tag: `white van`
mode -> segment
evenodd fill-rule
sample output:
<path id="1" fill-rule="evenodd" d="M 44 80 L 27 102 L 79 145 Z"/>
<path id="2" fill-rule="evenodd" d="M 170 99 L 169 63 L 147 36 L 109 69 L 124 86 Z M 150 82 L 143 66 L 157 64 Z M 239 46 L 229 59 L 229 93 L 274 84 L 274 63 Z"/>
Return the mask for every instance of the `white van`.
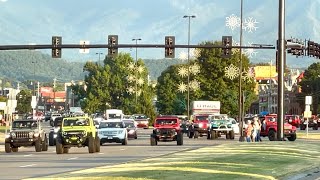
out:
<path id="1" fill-rule="evenodd" d="M 114 119 L 118 119 L 122 120 L 124 117 L 123 111 L 118 109 L 107 109 L 106 112 L 106 120 Z"/>

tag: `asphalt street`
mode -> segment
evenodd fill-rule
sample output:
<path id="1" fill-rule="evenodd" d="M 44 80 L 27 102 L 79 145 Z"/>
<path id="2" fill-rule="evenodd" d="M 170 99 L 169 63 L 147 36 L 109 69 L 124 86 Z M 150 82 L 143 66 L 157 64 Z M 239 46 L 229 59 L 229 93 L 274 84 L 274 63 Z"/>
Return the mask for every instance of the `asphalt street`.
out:
<path id="1" fill-rule="evenodd" d="M 36 153 L 34 147 L 24 147 L 19 149 L 19 152 L 13 153 L 5 153 L 3 144 L 0 147 L 0 168 L 2 172 L 0 179 L 20 179 L 34 177 L 39 177 L 59 173 L 72 171 L 89 168 L 100 166 L 111 165 L 152 157 L 154 157 L 185 150 L 200 148 L 205 146 L 221 144 L 222 143 L 230 143 L 234 141 L 222 139 L 213 141 L 212 140 L 208 140 L 204 137 L 197 139 L 190 139 L 184 136 L 184 145 L 178 147 L 175 142 L 159 142 L 158 146 L 150 146 L 150 138 L 151 129 L 138 129 L 138 139 L 129 140 L 128 145 L 124 145 L 113 143 L 109 143 L 102 145 L 100 153 L 88 154 L 88 147 L 80 148 L 71 148 L 68 154 L 56 154 L 55 150 L 55 146 L 49 147 L 49 150 L 45 152 L 40 152 Z"/>

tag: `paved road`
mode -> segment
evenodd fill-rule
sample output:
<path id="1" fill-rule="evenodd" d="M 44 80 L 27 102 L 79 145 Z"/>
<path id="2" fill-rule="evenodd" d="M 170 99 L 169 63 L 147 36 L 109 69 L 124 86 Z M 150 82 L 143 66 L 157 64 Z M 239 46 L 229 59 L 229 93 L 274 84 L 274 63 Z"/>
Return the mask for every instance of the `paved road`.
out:
<path id="1" fill-rule="evenodd" d="M 99 166 L 111 165 L 145 158 L 158 156 L 179 151 L 190 149 L 194 149 L 206 146 L 224 143 L 232 143 L 232 140 L 226 140 L 222 139 L 213 141 L 208 140 L 204 137 L 197 139 L 190 139 L 185 136 L 183 146 L 177 146 L 175 142 L 160 142 L 158 146 L 150 146 L 149 136 L 150 138 L 151 129 L 145 130 L 139 128 L 138 135 L 138 139 L 129 140 L 128 145 L 124 146 L 120 144 L 110 143 L 101 147 L 101 152 L 99 153 L 89 154 L 87 148 L 71 148 L 68 154 L 57 155 L 55 152 L 55 147 L 49 147 L 49 151 L 36 153 L 33 147 L 20 148 L 18 153 L 4 153 L 4 145 L 0 146 L 0 166 L 1 172 L 7 172 L 5 173 L 1 173 L 1 179 L 20 179 L 32 177 L 36 177 L 59 173 L 83 169 Z"/>

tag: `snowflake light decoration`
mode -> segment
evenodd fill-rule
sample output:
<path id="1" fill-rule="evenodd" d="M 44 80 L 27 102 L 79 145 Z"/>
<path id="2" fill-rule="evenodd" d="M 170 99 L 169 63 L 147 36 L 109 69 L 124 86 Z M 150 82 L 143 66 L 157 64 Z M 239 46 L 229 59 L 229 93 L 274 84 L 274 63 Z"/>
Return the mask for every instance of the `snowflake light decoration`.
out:
<path id="1" fill-rule="evenodd" d="M 144 69 L 142 66 L 139 66 L 137 69 L 138 72 L 141 73 L 145 70 Z"/>
<path id="2" fill-rule="evenodd" d="M 196 80 L 192 80 L 189 85 L 191 90 L 195 91 L 200 89 L 200 83 Z"/>
<path id="3" fill-rule="evenodd" d="M 130 75 L 128 75 L 127 79 L 130 83 L 134 81 L 135 80 L 134 76 Z"/>
<path id="4" fill-rule="evenodd" d="M 183 67 L 179 67 L 178 70 L 178 74 L 182 77 L 186 77 L 188 74 L 187 68 Z"/>
<path id="5" fill-rule="evenodd" d="M 190 73 L 194 75 L 198 74 L 199 72 L 200 74 L 200 66 L 199 65 L 195 63 L 196 64 L 194 64 L 190 66 L 189 67 Z"/>
<path id="6" fill-rule="evenodd" d="M 243 72 L 243 76 L 242 76 L 244 80 L 244 81 L 251 82 L 252 82 L 255 76 L 254 70 L 255 69 L 251 67 L 251 69 L 250 67 L 247 71 Z"/>
<path id="7" fill-rule="evenodd" d="M 182 82 L 182 84 L 181 82 L 178 86 L 178 91 L 182 92 L 182 93 L 187 91 L 187 85 Z"/>
<path id="8" fill-rule="evenodd" d="M 254 17 L 248 17 L 248 19 L 245 19 L 243 27 L 244 30 L 251 33 L 252 33 L 254 30 L 255 32 L 258 27 L 255 25 L 258 24 L 257 20 L 255 19 L 252 18 Z"/>
<path id="9" fill-rule="evenodd" d="M 144 84 L 144 80 L 142 78 L 138 78 L 140 79 L 137 79 L 137 84 L 140 85 L 140 86 Z"/>
<path id="10" fill-rule="evenodd" d="M 232 53 L 234 54 L 239 52 L 241 50 L 238 48 L 232 48 Z M 234 40 L 232 40 L 232 46 L 240 46 L 240 43 L 239 43 Z"/>
<path id="11" fill-rule="evenodd" d="M 231 16 L 227 17 L 226 18 L 226 26 L 232 30 L 232 31 L 237 28 L 240 27 L 241 23 L 241 19 L 233 14 Z"/>
<path id="12" fill-rule="evenodd" d="M 135 68 L 135 63 L 131 63 L 133 62 L 129 63 L 128 68 L 130 70 L 134 70 Z"/>
<path id="13" fill-rule="evenodd" d="M 191 56 L 196 59 L 200 57 L 201 53 L 201 51 L 198 47 L 198 49 L 194 48 L 192 49 L 190 49 L 190 56 Z"/>
<path id="14" fill-rule="evenodd" d="M 257 54 L 257 51 L 256 50 L 252 48 L 247 48 L 249 49 L 245 49 L 244 52 L 249 58 L 251 58 Z M 248 46 L 252 46 L 252 43 L 248 42 Z"/>
<path id="15" fill-rule="evenodd" d="M 188 56 L 187 52 L 183 51 L 182 50 L 179 54 L 179 59 L 183 61 L 187 60 L 188 58 Z"/>
<path id="16" fill-rule="evenodd" d="M 134 88 L 130 86 L 127 88 L 127 91 L 130 95 L 134 93 Z"/>
<path id="17" fill-rule="evenodd" d="M 232 80 L 236 78 L 238 75 L 239 77 L 239 71 L 240 71 L 238 67 L 237 67 L 232 64 L 227 67 L 225 67 L 225 71 L 223 72 L 225 72 L 225 76 L 230 79 Z"/>

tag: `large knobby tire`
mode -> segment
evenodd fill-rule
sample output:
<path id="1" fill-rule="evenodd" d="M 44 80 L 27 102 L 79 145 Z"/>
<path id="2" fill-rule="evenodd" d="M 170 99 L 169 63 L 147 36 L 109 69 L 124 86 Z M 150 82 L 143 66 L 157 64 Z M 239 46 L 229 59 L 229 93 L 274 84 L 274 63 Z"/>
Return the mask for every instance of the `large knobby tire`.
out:
<path id="1" fill-rule="evenodd" d="M 303 124 L 300 125 L 300 130 L 305 130 L 306 128 L 307 127 Z"/>
<path id="2" fill-rule="evenodd" d="M 96 134 L 95 141 L 95 148 L 96 152 L 100 152 L 100 139 Z"/>
<path id="3" fill-rule="evenodd" d="M 211 139 L 216 139 L 217 138 L 216 133 L 215 131 L 211 131 Z"/>
<path id="4" fill-rule="evenodd" d="M 211 139 L 211 134 L 209 130 L 207 133 L 207 139 Z"/>
<path id="5" fill-rule="evenodd" d="M 231 138 L 232 140 L 235 138 L 235 134 L 233 130 L 229 131 L 230 140 Z"/>
<path id="6" fill-rule="evenodd" d="M 226 139 L 230 139 L 230 135 L 229 132 L 226 132 Z"/>
<path id="7" fill-rule="evenodd" d="M 139 138 L 137 137 L 137 133 L 135 133 L 135 135 L 134 139 L 135 139 Z"/>
<path id="8" fill-rule="evenodd" d="M 45 136 L 44 141 L 42 143 L 42 151 L 48 151 L 48 141 L 47 136 Z"/>
<path id="9" fill-rule="evenodd" d="M 190 139 L 193 138 L 194 134 L 194 132 L 189 131 L 188 136 Z"/>
<path id="10" fill-rule="evenodd" d="M 51 132 L 49 134 L 49 146 L 54 146 L 55 145 L 54 134 L 55 133 Z"/>
<path id="11" fill-rule="evenodd" d="M 65 147 L 63 149 L 63 153 L 67 154 L 68 152 L 69 154 L 69 148 Z"/>
<path id="12" fill-rule="evenodd" d="M 154 137 L 150 137 L 150 145 L 152 146 L 156 146 L 157 144 L 156 138 Z"/>
<path id="13" fill-rule="evenodd" d="M 11 153 L 12 149 L 10 143 L 5 143 L 5 152 L 7 153 Z"/>
<path id="14" fill-rule="evenodd" d="M 35 142 L 35 151 L 37 152 L 41 152 L 42 148 L 41 142 L 41 138 L 39 137 L 40 138 L 36 141 Z"/>
<path id="15" fill-rule="evenodd" d="M 56 142 L 56 154 L 63 154 L 63 150 L 64 148 L 60 141 L 59 141 L 57 137 Z"/>
<path id="16" fill-rule="evenodd" d="M 269 141 L 275 141 L 276 139 L 276 131 L 273 130 L 269 130 L 268 135 Z"/>
<path id="17" fill-rule="evenodd" d="M 289 137 L 288 138 L 289 141 L 295 141 L 297 136 L 296 137 L 296 133 L 293 134 Z"/>
<path id="18" fill-rule="evenodd" d="M 18 152 L 18 147 L 12 147 L 12 152 Z"/>
<path id="19" fill-rule="evenodd" d="M 318 124 L 315 124 L 313 128 L 313 130 L 318 130 Z"/>
<path id="20" fill-rule="evenodd" d="M 177 145 L 183 145 L 183 132 L 182 134 L 181 132 L 177 134 Z"/>
<path id="21" fill-rule="evenodd" d="M 126 136 L 125 139 L 122 140 L 122 145 L 127 145 L 128 141 L 128 138 Z"/>
<path id="22" fill-rule="evenodd" d="M 89 153 L 94 153 L 95 151 L 95 141 L 93 137 L 91 135 L 88 140 L 88 149 Z"/>
<path id="23" fill-rule="evenodd" d="M 198 131 L 194 131 L 194 138 L 198 138 L 199 136 L 199 132 Z"/>

